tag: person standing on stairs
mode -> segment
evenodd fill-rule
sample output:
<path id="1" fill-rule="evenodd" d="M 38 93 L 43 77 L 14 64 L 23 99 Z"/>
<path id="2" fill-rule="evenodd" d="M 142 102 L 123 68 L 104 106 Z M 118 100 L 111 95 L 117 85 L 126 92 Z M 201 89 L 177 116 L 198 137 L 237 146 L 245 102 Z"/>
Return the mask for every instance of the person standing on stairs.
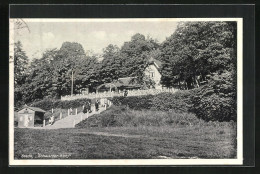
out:
<path id="1" fill-rule="evenodd" d="M 52 115 L 49 120 L 50 124 L 53 125 L 54 123 L 54 115 Z"/>
<path id="2" fill-rule="evenodd" d="M 96 113 L 99 109 L 99 100 L 96 100 L 95 105 L 95 107 Z"/>

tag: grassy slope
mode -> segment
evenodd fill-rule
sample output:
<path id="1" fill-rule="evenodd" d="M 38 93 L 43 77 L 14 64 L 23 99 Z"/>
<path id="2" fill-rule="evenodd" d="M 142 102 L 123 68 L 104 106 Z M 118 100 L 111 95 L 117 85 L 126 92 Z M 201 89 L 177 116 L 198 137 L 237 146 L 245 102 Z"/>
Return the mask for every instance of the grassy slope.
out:
<path id="1" fill-rule="evenodd" d="M 69 154 L 69 158 L 74 159 L 133 159 L 161 158 L 159 156 L 165 156 L 171 158 L 234 158 L 236 155 L 236 130 L 235 123 L 202 123 L 195 125 L 167 125 L 163 126 L 111 127 L 91 127 L 71 129 L 47 130 L 25 129 L 15 129 L 15 158 L 21 158 L 21 154 L 26 155 L 30 154 L 37 158 L 38 154 L 51 155 Z"/>
<path id="2" fill-rule="evenodd" d="M 229 130 L 225 130 L 224 134 L 211 136 L 212 132 L 208 132 L 203 135 L 199 134 L 192 129 L 188 130 L 179 129 L 171 130 L 173 132 L 166 134 L 162 134 L 157 132 L 164 132 L 164 129 L 169 130 L 168 128 L 158 128 L 162 130 L 158 131 L 151 128 L 130 128 L 130 132 L 140 135 L 138 136 L 128 137 L 129 128 L 114 128 L 110 129 L 106 128 L 95 128 L 90 130 L 86 129 L 42 130 L 20 129 L 15 129 L 15 158 L 21 158 L 22 154 L 26 155 L 31 154 L 37 158 L 38 153 L 46 155 L 54 154 L 56 155 L 65 154 L 69 154 L 71 159 L 110 159 L 123 158 L 127 159 L 136 158 L 140 158 L 144 159 L 151 158 L 159 158 L 159 156 L 164 156 L 172 158 L 230 158 L 235 157 L 235 150 L 233 144 L 230 140 L 233 135 Z M 146 134 L 147 131 L 151 133 L 155 130 L 157 134 L 151 136 Z M 96 132 L 110 132 L 106 135 L 97 135 Z M 123 135 L 122 137 L 118 134 Z"/>

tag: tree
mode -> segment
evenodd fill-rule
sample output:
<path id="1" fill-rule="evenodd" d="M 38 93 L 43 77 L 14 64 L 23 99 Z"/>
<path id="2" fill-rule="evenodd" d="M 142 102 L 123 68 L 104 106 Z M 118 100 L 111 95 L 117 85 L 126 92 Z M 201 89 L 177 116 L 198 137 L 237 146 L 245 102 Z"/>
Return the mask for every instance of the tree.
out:
<path id="1" fill-rule="evenodd" d="M 45 97 L 54 97 L 56 96 L 55 92 L 53 88 L 53 82 L 54 78 L 55 70 L 53 62 L 57 55 L 58 50 L 54 49 L 50 49 L 45 51 L 40 59 L 34 59 L 31 64 L 29 68 L 30 69 L 30 73 L 26 79 L 25 83 L 23 87 L 25 91 L 24 94 L 24 100 L 27 102 L 31 102 L 37 99 L 41 99 Z"/>
<path id="2" fill-rule="evenodd" d="M 25 52 L 22 47 L 22 43 L 19 41 L 15 43 L 14 44 L 14 96 L 15 106 L 19 106 L 24 104 L 23 99 L 23 95 L 24 91 L 23 86 L 25 82 L 26 78 L 26 77 L 28 74 L 28 57 L 27 57 Z"/>
<path id="3" fill-rule="evenodd" d="M 162 83 L 166 86 L 173 86 L 177 83 L 183 82 L 187 83 L 188 90 L 189 89 L 196 84 L 196 76 L 201 76 L 203 80 L 206 80 L 206 76 L 210 74 L 215 72 L 234 69 L 234 65 L 236 61 L 236 43 L 236 24 L 232 22 L 181 22 L 178 26 L 175 32 L 168 38 L 163 42 L 162 47 L 162 51 L 161 58 L 163 62 L 162 73 Z"/>
<path id="4" fill-rule="evenodd" d="M 155 51 L 152 53 L 156 54 L 156 50 L 159 48 L 159 44 L 156 41 L 149 37 L 147 38 L 146 39 L 144 35 L 138 33 L 134 35 L 133 35 L 130 42 L 125 42 L 121 48 L 120 52 L 120 56 L 122 60 L 122 67 L 124 67 L 124 70 L 122 70 L 122 74 L 125 76 L 136 76 L 140 79 L 143 79 L 143 73 L 146 66 L 147 62 L 152 54 L 150 54 L 151 51 Z"/>
<path id="5" fill-rule="evenodd" d="M 73 86 L 73 93 L 78 93 L 80 92 L 81 84 L 81 80 L 79 75 L 83 65 L 82 63 L 87 58 L 85 54 L 85 52 L 81 44 L 74 42 L 64 42 L 61 47 L 59 51 L 56 59 L 54 63 L 57 68 L 58 72 L 55 73 L 59 76 L 57 76 L 55 84 L 56 84 L 56 89 L 61 92 L 59 92 L 58 96 L 65 95 L 69 95 L 71 91 L 72 87 L 71 79 L 72 77 L 72 72 L 74 73 L 73 82 L 75 81 L 74 85 Z"/>
<path id="6" fill-rule="evenodd" d="M 104 83 L 108 83 L 118 79 L 120 77 L 122 65 L 122 62 L 120 57 L 119 48 L 115 45 L 109 44 L 103 51 L 103 59 L 101 63 L 99 68 L 100 82 Z"/>
<path id="7" fill-rule="evenodd" d="M 80 76 L 77 76 L 77 72 L 80 72 L 84 64 L 84 60 L 87 59 L 84 52 L 83 47 L 77 43 L 73 43 L 65 42 L 59 50 L 55 49 L 50 49 L 45 51 L 40 59 L 33 60 L 30 66 L 30 73 L 23 86 L 24 90 L 24 101 L 28 103 L 37 100 L 45 98 L 58 98 L 64 95 L 69 95 L 71 90 L 71 71 L 75 71 L 76 76 L 73 80 L 75 81 L 74 90 L 75 93 L 79 93 L 80 89 L 82 86 L 82 80 Z"/>
<path id="8" fill-rule="evenodd" d="M 22 47 L 22 43 L 19 41 L 15 43 L 14 44 L 14 81 L 17 86 L 22 85 L 24 83 L 24 79 L 26 74 L 26 70 L 28 69 L 28 58 Z"/>
<path id="9" fill-rule="evenodd" d="M 81 65 L 77 70 L 78 70 L 76 80 L 75 78 L 75 82 L 76 92 L 80 93 L 80 89 L 88 87 L 90 91 L 95 91 L 95 87 L 99 85 L 99 66 L 100 66 L 99 64 L 96 56 L 91 56 L 93 57 L 87 57 L 86 59 L 82 59 L 80 62 L 80 66 Z"/>
<path id="10" fill-rule="evenodd" d="M 192 98 L 193 107 L 192 111 L 197 115 L 197 117 L 201 118 L 207 121 L 229 121 L 231 120 L 236 121 L 237 117 L 237 113 L 236 90 L 236 84 L 232 82 L 235 78 L 234 75 L 234 71 L 225 71 L 220 74 L 216 73 L 212 74 L 211 79 L 210 77 L 209 83 L 197 89 Z"/>

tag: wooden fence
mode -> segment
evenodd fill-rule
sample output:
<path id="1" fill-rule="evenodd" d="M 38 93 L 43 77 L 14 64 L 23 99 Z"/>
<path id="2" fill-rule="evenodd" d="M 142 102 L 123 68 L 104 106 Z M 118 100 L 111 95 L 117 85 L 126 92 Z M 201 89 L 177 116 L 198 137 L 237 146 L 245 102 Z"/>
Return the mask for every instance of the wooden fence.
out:
<path id="1" fill-rule="evenodd" d="M 123 91 L 119 92 L 112 91 L 112 92 L 93 93 L 85 94 L 77 94 L 72 96 L 70 95 L 66 96 L 62 96 L 61 99 L 62 100 L 71 100 L 87 98 L 91 99 L 100 98 L 107 98 L 117 96 L 123 96 L 124 94 L 124 92 Z M 167 89 L 157 89 L 139 90 L 128 90 L 128 95 L 126 96 L 133 96 L 150 95 L 154 95 L 165 92 L 175 93 L 175 92 L 179 90 L 174 88 L 169 88 Z"/>

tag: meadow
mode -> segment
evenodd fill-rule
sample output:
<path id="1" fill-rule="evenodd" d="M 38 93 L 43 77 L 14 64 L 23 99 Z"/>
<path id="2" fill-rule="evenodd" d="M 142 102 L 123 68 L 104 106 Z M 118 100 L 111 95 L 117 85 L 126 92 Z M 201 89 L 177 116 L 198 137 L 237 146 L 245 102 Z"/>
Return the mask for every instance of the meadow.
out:
<path id="1" fill-rule="evenodd" d="M 98 115 L 94 115 L 76 125 L 76 128 L 51 130 L 25 129 L 15 128 L 15 158 L 20 159 L 27 155 L 31 155 L 35 158 L 88 159 L 152 159 L 169 158 L 174 159 L 185 158 L 183 159 L 194 158 L 214 159 L 217 158 L 236 158 L 236 123 L 232 121 L 228 122 L 206 122 L 199 119 L 191 113 L 165 112 L 153 110 L 136 110 L 121 106 L 112 106 L 107 110 Z"/>

